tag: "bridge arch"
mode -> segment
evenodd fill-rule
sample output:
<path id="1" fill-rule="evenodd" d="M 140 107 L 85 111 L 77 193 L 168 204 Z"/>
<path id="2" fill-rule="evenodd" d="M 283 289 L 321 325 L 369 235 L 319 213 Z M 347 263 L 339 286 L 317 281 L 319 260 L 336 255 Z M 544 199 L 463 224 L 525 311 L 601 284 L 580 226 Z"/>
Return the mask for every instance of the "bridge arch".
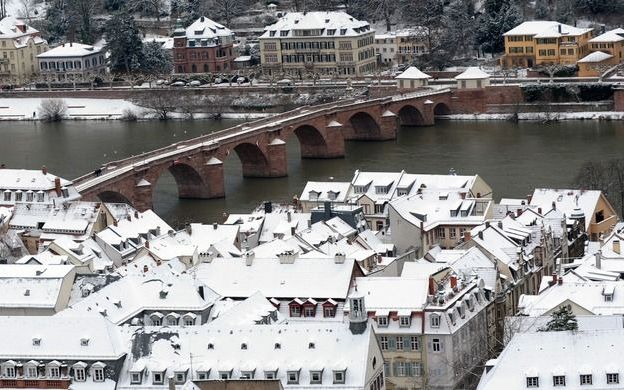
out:
<path id="1" fill-rule="evenodd" d="M 450 115 L 451 111 L 449 107 L 446 103 L 442 102 L 438 102 L 434 107 L 434 116 L 441 116 Z"/>
<path id="2" fill-rule="evenodd" d="M 183 162 L 175 161 L 165 169 L 173 176 L 177 187 L 178 197 L 181 199 L 201 199 L 210 198 L 210 183 L 208 183 L 200 172 L 190 164 L 185 163 Z M 155 188 L 158 180 L 165 170 L 161 170 L 153 181 L 153 188 Z"/>
<path id="3" fill-rule="evenodd" d="M 269 160 L 265 153 L 258 145 L 247 142 L 243 142 L 234 147 L 234 149 L 241 162 L 243 174 L 244 177 L 266 177 L 269 169 Z"/>
<path id="4" fill-rule="evenodd" d="M 124 203 L 133 206 L 135 206 L 130 198 L 118 191 L 112 190 L 106 190 L 100 192 L 96 195 L 99 200 L 106 203 Z"/>
<path id="5" fill-rule="evenodd" d="M 293 132 L 299 141 L 301 154 L 301 158 L 322 158 L 328 154 L 328 143 L 323 134 L 314 125 L 304 124 L 296 128 Z"/>
<path id="6" fill-rule="evenodd" d="M 399 120 L 401 126 L 422 126 L 426 124 L 425 119 L 423 115 L 419 109 L 412 105 L 409 104 L 404 106 L 398 111 Z"/>
<path id="7" fill-rule="evenodd" d="M 371 115 L 366 112 L 361 111 L 354 114 L 349 118 L 349 122 L 350 126 L 353 130 L 356 139 L 360 140 L 375 139 L 379 139 L 382 133 L 380 127 L 378 123 Z"/>

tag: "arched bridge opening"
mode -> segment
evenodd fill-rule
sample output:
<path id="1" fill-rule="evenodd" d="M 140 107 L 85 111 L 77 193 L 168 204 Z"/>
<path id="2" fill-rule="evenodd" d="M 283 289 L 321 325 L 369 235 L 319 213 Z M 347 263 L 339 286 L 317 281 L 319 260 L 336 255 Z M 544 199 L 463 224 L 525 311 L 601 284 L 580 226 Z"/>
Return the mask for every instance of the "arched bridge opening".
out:
<path id="1" fill-rule="evenodd" d="M 117 191 L 108 190 L 106 191 L 102 191 L 97 194 L 97 198 L 101 201 L 107 203 L 123 203 L 134 206 L 132 201 L 128 197 Z"/>
<path id="2" fill-rule="evenodd" d="M 451 111 L 449 107 L 446 103 L 440 102 L 435 105 L 434 110 L 434 117 L 443 117 L 451 114 Z"/>
<path id="3" fill-rule="evenodd" d="M 369 114 L 365 112 L 358 112 L 351 116 L 349 120 L 349 124 L 353 131 L 353 139 L 360 140 L 377 140 L 381 138 L 381 129 L 379 125 L 375 119 Z"/>
<path id="4" fill-rule="evenodd" d="M 294 133 L 298 140 L 300 145 L 301 158 L 324 158 L 328 153 L 328 145 L 323 135 L 316 127 L 306 124 L 295 129 L 293 133 Z"/>
<path id="5" fill-rule="evenodd" d="M 402 126 L 407 126 L 411 127 L 418 126 L 423 126 L 426 124 L 425 119 L 423 115 L 420 110 L 415 107 L 411 105 L 405 105 L 400 109 L 398 113 L 400 124 Z"/>

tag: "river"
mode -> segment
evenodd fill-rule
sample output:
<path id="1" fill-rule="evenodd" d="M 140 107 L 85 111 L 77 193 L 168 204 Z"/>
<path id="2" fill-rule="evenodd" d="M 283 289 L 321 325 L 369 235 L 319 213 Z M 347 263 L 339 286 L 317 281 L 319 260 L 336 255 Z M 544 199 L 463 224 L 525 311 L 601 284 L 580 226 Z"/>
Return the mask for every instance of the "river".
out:
<path id="1" fill-rule="evenodd" d="M 459 174 L 479 174 L 492 186 L 496 198 L 507 197 L 523 197 L 537 187 L 562 187 L 571 185 L 580 166 L 586 161 L 607 159 L 624 156 L 624 126 L 623 122 L 565 121 L 546 125 L 530 122 L 513 123 L 501 121 L 440 121 L 433 127 L 401 128 L 397 141 L 377 142 L 347 142 L 345 159 L 319 160 L 300 160 L 296 137 L 288 141 L 289 177 L 276 179 L 243 179 L 239 162 L 234 152 L 225 162 L 226 198 L 213 200 L 177 200 L 176 183 L 170 174 L 164 175 L 157 183 L 154 204 L 155 210 L 172 224 L 178 225 L 189 220 L 208 223 L 220 220 L 223 212 L 246 212 L 264 200 L 285 201 L 300 194 L 307 180 L 350 180 L 355 169 L 394 171 L 404 170 L 414 173 L 448 173 L 452 167 Z M 118 159 L 237 124 L 233 120 L 211 121 L 198 120 L 161 122 L 71 121 L 52 124 L 29 122 L 0 122 L 0 161 L 9 167 L 38 169 L 45 164 L 52 173 L 71 179 L 93 170 L 103 162 Z"/>

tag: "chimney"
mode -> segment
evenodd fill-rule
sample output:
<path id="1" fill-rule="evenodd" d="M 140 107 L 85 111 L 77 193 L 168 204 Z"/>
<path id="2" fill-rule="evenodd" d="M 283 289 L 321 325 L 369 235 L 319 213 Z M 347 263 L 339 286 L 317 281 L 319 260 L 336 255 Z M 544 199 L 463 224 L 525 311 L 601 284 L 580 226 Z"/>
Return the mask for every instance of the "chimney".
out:
<path id="1" fill-rule="evenodd" d="M 272 213 L 272 203 L 267 201 L 268 202 L 264 202 L 264 209 L 265 213 Z"/>
<path id="2" fill-rule="evenodd" d="M 453 290 L 456 290 L 457 286 L 457 277 L 455 275 L 451 275 L 450 278 L 450 285 Z"/>
<path id="3" fill-rule="evenodd" d="M 217 223 L 213 223 L 213 229 L 216 230 L 218 229 L 218 224 Z"/>
<path id="4" fill-rule="evenodd" d="M 138 219 L 139 218 L 139 214 L 137 210 L 135 210 L 134 215 L 135 219 Z"/>
<path id="5" fill-rule="evenodd" d="M 429 295 L 435 295 L 436 293 L 436 283 L 433 277 L 429 277 Z"/>
<path id="6" fill-rule="evenodd" d="M 71 47 L 73 47 L 73 42 L 70 42 L 69 45 Z"/>
<path id="7" fill-rule="evenodd" d="M 324 215 L 325 221 L 331 219 L 331 202 L 327 201 L 325 201 L 324 204 Z"/>
<path id="8" fill-rule="evenodd" d="M 57 177 L 54 179 L 55 191 L 57 195 L 57 196 L 61 196 L 61 182 L 59 177 Z"/>
<path id="9" fill-rule="evenodd" d="M 471 232 L 469 231 L 465 231 L 464 234 L 463 241 L 466 242 L 470 241 L 471 239 Z"/>
<path id="10" fill-rule="evenodd" d="M 560 33 L 561 35 L 562 31 L 562 25 L 560 24 L 558 24 L 558 33 Z"/>
<path id="11" fill-rule="evenodd" d="M 558 285 L 562 285 L 563 284 L 563 280 L 562 276 L 559 276 L 558 279 Z"/>
<path id="12" fill-rule="evenodd" d="M 118 226 L 118 224 L 117 219 L 113 219 L 113 224 L 114 226 Z"/>
<path id="13" fill-rule="evenodd" d="M 146 249 L 147 247 L 149 250 L 150 246 L 149 241 L 146 241 L 144 245 Z"/>
<path id="14" fill-rule="evenodd" d="M 46 166 L 44 166 L 46 165 L 42 166 L 41 170 L 42 170 L 43 175 L 47 175 L 48 171 Z"/>
<path id="15" fill-rule="evenodd" d="M 146 265 L 144 265 L 143 270 L 144 273 L 147 273 L 149 270 L 148 266 Z"/>
<path id="16" fill-rule="evenodd" d="M 615 253 L 620 254 L 620 241 L 618 239 L 614 239 L 612 243 L 612 248 Z"/>
<path id="17" fill-rule="evenodd" d="M 554 200 L 552 203 L 552 210 L 556 210 L 556 203 Z"/>
<path id="18" fill-rule="evenodd" d="M 287 222 L 291 222 L 292 220 L 291 211 L 289 211 L 291 210 L 287 211 Z"/>
<path id="19" fill-rule="evenodd" d="M 518 217 L 522 215 L 523 210 L 520 208 L 519 207 L 516 211 L 516 216 L 518 216 Z"/>
<path id="20" fill-rule="evenodd" d="M 503 229 L 503 225 L 502 221 L 499 220 L 497 224 L 497 225 L 499 229 Z"/>
<path id="21" fill-rule="evenodd" d="M 205 17 L 203 15 L 200 19 L 201 22 L 204 22 L 205 21 Z"/>
<path id="22" fill-rule="evenodd" d="M 334 260 L 335 264 L 342 264 L 344 263 L 346 259 L 346 255 L 344 253 L 338 252 L 337 252 L 334 257 Z"/>
<path id="23" fill-rule="evenodd" d="M 596 268 L 601 269 L 601 259 L 602 255 L 600 250 L 596 252 L 595 257 L 595 264 Z"/>
<path id="24" fill-rule="evenodd" d="M 557 283 L 558 277 L 556 272 L 553 272 L 552 275 L 552 280 L 551 285 L 555 285 Z"/>
<path id="25" fill-rule="evenodd" d="M 185 226 L 185 232 L 189 235 L 193 234 L 192 233 L 192 228 L 190 223 L 187 223 Z"/>
<path id="26" fill-rule="evenodd" d="M 483 240 L 483 230 L 480 230 L 478 233 L 478 238 L 482 240 Z"/>
<path id="27" fill-rule="evenodd" d="M 293 226 L 291 228 L 291 236 L 294 236 L 296 233 L 296 228 L 297 227 Z"/>
<path id="28" fill-rule="evenodd" d="M 248 251 L 245 256 L 246 260 L 246 266 L 251 266 L 255 257 L 255 253 L 252 251 Z"/>
<path id="29" fill-rule="evenodd" d="M 538 207 L 537 211 L 539 212 L 537 213 L 541 215 L 542 213 L 542 208 L 540 207 Z"/>
<path id="30" fill-rule="evenodd" d="M 488 228 L 490 227 L 490 222 L 489 221 L 485 221 L 485 225 L 487 229 Z"/>

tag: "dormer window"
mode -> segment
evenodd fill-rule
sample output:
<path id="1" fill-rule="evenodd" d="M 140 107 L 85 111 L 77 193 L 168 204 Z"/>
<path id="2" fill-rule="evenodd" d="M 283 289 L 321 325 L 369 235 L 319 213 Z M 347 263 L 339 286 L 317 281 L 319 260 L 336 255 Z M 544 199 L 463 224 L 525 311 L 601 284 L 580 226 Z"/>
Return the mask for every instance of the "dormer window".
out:
<path id="1" fill-rule="evenodd" d="M 310 371 L 310 384 L 322 384 L 322 370 L 320 371 Z"/>
<path id="2" fill-rule="evenodd" d="M 268 380 L 272 380 L 276 379 L 277 374 L 275 370 L 267 370 L 269 371 L 264 371 L 264 378 Z"/>
<path id="3" fill-rule="evenodd" d="M 246 380 L 253 379 L 254 379 L 254 377 L 255 371 L 253 370 L 251 371 L 241 371 L 241 374 L 240 379 Z"/>
<path id="4" fill-rule="evenodd" d="M 566 379 L 565 375 L 557 375 L 553 376 L 553 386 L 558 387 L 562 387 L 566 386 Z"/>
<path id="5" fill-rule="evenodd" d="M 526 380 L 527 388 L 538 388 L 539 386 L 539 377 L 527 377 Z"/>
<path id="6" fill-rule="evenodd" d="M 377 323 L 378 327 L 387 327 L 389 323 L 388 316 L 384 316 L 377 316 Z"/>
<path id="7" fill-rule="evenodd" d="M 309 349 L 315 349 L 315 344 L 314 342 L 310 342 L 308 346 Z"/>
<path id="8" fill-rule="evenodd" d="M 298 384 L 299 382 L 299 371 L 297 370 L 295 371 L 287 371 L 287 384 Z"/>
<path id="9" fill-rule="evenodd" d="M 319 192 L 314 191 L 310 191 L 309 194 L 309 199 L 312 200 L 318 200 L 319 196 Z"/>
<path id="10" fill-rule="evenodd" d="M 430 317 L 430 323 L 432 328 L 439 328 L 440 326 L 440 316 L 436 314 L 432 314 Z"/>
<path id="11" fill-rule="evenodd" d="M 593 379 L 591 374 L 581 374 L 580 377 L 580 384 L 583 385 L 592 385 Z"/>
<path id="12" fill-rule="evenodd" d="M 182 372 L 175 372 L 175 383 L 178 384 L 182 384 L 186 383 L 186 372 L 184 371 Z"/>
<path id="13" fill-rule="evenodd" d="M 411 323 L 411 317 L 406 315 L 404 315 L 399 317 L 399 321 L 400 327 L 409 327 Z"/>
<path id="14" fill-rule="evenodd" d="M 152 383 L 155 385 L 164 384 L 164 373 L 162 372 L 153 372 L 152 375 Z"/>
<path id="15" fill-rule="evenodd" d="M 81 344 L 81 346 L 88 346 L 89 344 L 89 339 L 87 338 L 82 338 L 80 342 Z"/>
<path id="16" fill-rule="evenodd" d="M 141 384 L 142 380 L 141 379 L 141 372 L 132 372 L 131 375 L 131 384 Z"/>
<path id="17" fill-rule="evenodd" d="M 333 191 L 328 191 L 327 195 L 329 200 L 336 200 L 338 193 Z"/>
<path id="18" fill-rule="evenodd" d="M 207 347 L 209 350 L 213 350 L 214 349 L 214 345 L 213 343 L 209 343 Z"/>
<path id="19" fill-rule="evenodd" d="M 346 370 L 334 370 L 333 373 L 333 383 L 336 384 L 344 384 L 345 382 Z"/>
<path id="20" fill-rule="evenodd" d="M 274 37 L 276 35 L 276 31 L 270 31 L 269 33 L 270 37 Z"/>
<path id="21" fill-rule="evenodd" d="M 40 346 L 41 344 L 41 339 L 39 338 L 33 338 L 32 341 L 33 346 Z"/>
<path id="22" fill-rule="evenodd" d="M 241 350 L 247 350 L 247 345 L 246 343 L 242 343 L 241 346 Z"/>
<path id="23" fill-rule="evenodd" d="M 232 373 L 232 371 L 230 370 L 228 371 L 219 371 L 219 378 L 223 380 L 231 379 Z"/>

